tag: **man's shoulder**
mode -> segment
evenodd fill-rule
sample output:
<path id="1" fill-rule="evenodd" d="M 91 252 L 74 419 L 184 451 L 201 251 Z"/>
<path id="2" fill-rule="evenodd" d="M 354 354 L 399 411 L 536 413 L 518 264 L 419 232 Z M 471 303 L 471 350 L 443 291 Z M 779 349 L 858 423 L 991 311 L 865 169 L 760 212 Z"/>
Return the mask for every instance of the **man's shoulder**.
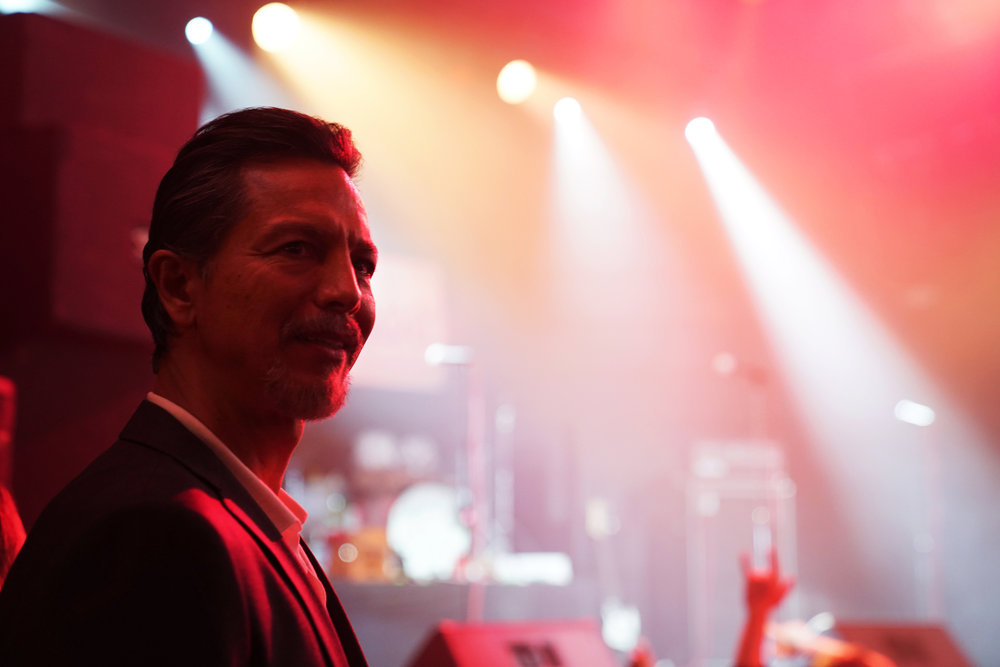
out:
<path id="1" fill-rule="evenodd" d="M 142 492 L 131 481 L 114 485 L 109 473 L 124 469 L 98 466 L 72 484 L 49 505 L 35 524 L 0 593 L 0 625 L 12 628 L 0 630 L 0 662 L 8 649 L 15 657 L 32 651 L 54 656 L 97 655 L 111 650 L 125 653 L 151 649 L 138 644 L 162 641 L 163 637 L 145 626 L 178 627 L 177 636 L 189 637 L 204 634 L 197 642 L 212 661 L 213 651 L 230 651 L 229 644 L 242 645 L 246 631 L 241 589 L 246 572 L 262 568 L 252 540 L 226 510 L 224 501 L 197 483 L 152 483 Z M 38 649 L 38 640 L 52 628 L 57 628 L 52 645 Z M 232 610 L 229 620 L 210 608 Z M 115 642 L 105 643 L 104 636 L 113 634 Z M 97 648 L 83 650 L 88 641 Z M 108 664 L 127 664 L 110 660 Z"/>
<path id="2" fill-rule="evenodd" d="M 52 500 L 35 522 L 4 586 L 6 595 L 0 598 L 29 599 L 33 596 L 56 599 L 81 583 L 67 583 L 83 575 L 108 587 L 138 585 L 149 588 L 148 573 L 169 571 L 204 589 L 203 575 L 217 579 L 216 588 L 227 581 L 234 587 L 238 568 L 253 568 L 262 557 L 253 526 L 243 518 L 240 508 L 219 494 L 218 490 L 169 456 L 133 442 L 119 441 L 98 458 Z M 88 590 L 81 593 L 83 599 L 95 594 Z"/>
<path id="3" fill-rule="evenodd" d="M 40 520 L 47 514 L 108 512 L 136 506 L 155 507 L 199 497 L 199 493 L 218 496 L 206 478 L 195 469 L 161 449 L 142 443 L 119 439 L 94 460 L 56 495 L 46 508 Z"/>
<path id="4" fill-rule="evenodd" d="M 97 536 L 102 540 L 116 541 L 120 538 L 133 543 L 143 538 L 143 530 L 152 525 L 167 526 L 176 531 L 187 525 L 188 530 L 218 529 L 233 520 L 217 490 L 182 465 L 159 452 L 128 442 L 118 441 L 92 463 L 51 500 L 31 528 L 26 548 L 37 541 L 39 547 L 55 556 L 75 542 Z"/>
<path id="5" fill-rule="evenodd" d="M 220 498 L 225 492 L 218 487 L 226 487 L 231 480 L 224 466 L 205 444 L 165 410 L 147 401 L 143 401 L 126 424 L 117 440 L 93 461 L 56 496 L 52 503 L 88 507 L 114 507 L 145 503 L 165 502 L 178 497 L 190 490 L 201 490 Z"/>
<path id="6" fill-rule="evenodd" d="M 133 532 L 151 521 L 167 521 L 214 524 L 231 522 L 233 517 L 224 500 L 228 486 L 225 469 L 195 437 L 167 413 L 155 406 L 144 402 L 123 431 L 121 437 L 93 461 L 49 502 L 31 529 L 30 539 L 51 542 L 52 547 L 98 525 L 120 525 L 127 532 Z"/>

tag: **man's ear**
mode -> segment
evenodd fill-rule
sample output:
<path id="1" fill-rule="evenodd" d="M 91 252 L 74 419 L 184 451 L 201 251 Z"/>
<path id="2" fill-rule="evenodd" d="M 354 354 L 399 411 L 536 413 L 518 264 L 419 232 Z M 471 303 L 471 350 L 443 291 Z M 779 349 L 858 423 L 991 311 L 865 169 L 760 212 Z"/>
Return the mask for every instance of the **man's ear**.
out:
<path id="1" fill-rule="evenodd" d="M 201 272 L 194 262 L 181 257 L 173 251 L 161 249 L 152 254 L 147 264 L 147 271 L 158 292 L 159 298 L 178 333 L 191 326 L 195 321 L 194 297 L 201 281 Z"/>

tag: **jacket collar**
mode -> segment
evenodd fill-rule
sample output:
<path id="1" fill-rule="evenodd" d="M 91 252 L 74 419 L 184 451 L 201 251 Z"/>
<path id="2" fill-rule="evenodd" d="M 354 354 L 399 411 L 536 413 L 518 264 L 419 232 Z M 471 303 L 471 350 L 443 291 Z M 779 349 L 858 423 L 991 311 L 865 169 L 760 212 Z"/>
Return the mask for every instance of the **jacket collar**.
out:
<path id="1" fill-rule="evenodd" d="M 272 563 L 277 563 L 275 570 L 279 573 L 304 609 L 331 665 L 347 665 L 330 614 L 309 582 L 298 560 L 281 538 L 280 532 L 264 511 L 240 482 L 217 456 L 195 435 L 163 408 L 144 400 L 122 430 L 119 439 L 156 450 L 173 459 L 197 478 L 216 495 L 229 514 L 242 525 Z M 325 579 L 325 575 L 320 571 L 318 575 Z"/>

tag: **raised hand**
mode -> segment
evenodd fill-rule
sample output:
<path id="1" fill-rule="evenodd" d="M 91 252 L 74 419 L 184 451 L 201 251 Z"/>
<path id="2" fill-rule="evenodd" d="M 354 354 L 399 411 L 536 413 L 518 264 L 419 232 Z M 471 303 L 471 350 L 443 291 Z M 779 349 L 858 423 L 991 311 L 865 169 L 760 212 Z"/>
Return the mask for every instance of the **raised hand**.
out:
<path id="1" fill-rule="evenodd" d="M 780 603 L 788 592 L 794 585 L 794 576 L 781 577 L 777 551 L 772 548 L 769 553 L 769 569 L 755 569 L 752 565 L 750 557 L 746 552 L 740 553 L 740 560 L 746 584 L 745 592 L 747 605 L 749 613 L 761 613 L 766 615 Z"/>
<path id="2" fill-rule="evenodd" d="M 777 552 L 773 547 L 769 553 L 769 569 L 757 569 L 752 566 L 749 554 L 741 552 L 740 561 L 745 580 L 745 599 L 747 607 L 747 616 L 738 648 L 735 662 L 738 667 L 759 667 L 763 664 L 760 656 L 765 626 L 772 611 L 783 599 L 794 584 L 794 577 L 781 577 Z"/>

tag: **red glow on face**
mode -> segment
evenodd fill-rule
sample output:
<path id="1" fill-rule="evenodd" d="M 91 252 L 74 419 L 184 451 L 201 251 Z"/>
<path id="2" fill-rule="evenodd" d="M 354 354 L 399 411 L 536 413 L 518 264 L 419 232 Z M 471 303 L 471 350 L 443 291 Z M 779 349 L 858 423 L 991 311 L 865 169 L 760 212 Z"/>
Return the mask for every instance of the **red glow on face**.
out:
<path id="1" fill-rule="evenodd" d="M 348 372 L 373 328 L 375 312 L 371 283 L 376 259 L 363 206 L 349 178 L 340 167 L 308 162 L 247 167 L 245 178 L 249 201 L 247 217 L 237 223 L 211 262 L 207 278 L 198 290 L 194 330 L 202 345 L 205 367 L 219 369 L 208 376 L 227 384 L 222 395 L 245 396 L 246 403 L 267 410 L 291 411 L 301 418 L 328 416 L 342 405 L 346 394 Z M 268 405 L 257 392 L 265 385 L 278 406 Z"/>

